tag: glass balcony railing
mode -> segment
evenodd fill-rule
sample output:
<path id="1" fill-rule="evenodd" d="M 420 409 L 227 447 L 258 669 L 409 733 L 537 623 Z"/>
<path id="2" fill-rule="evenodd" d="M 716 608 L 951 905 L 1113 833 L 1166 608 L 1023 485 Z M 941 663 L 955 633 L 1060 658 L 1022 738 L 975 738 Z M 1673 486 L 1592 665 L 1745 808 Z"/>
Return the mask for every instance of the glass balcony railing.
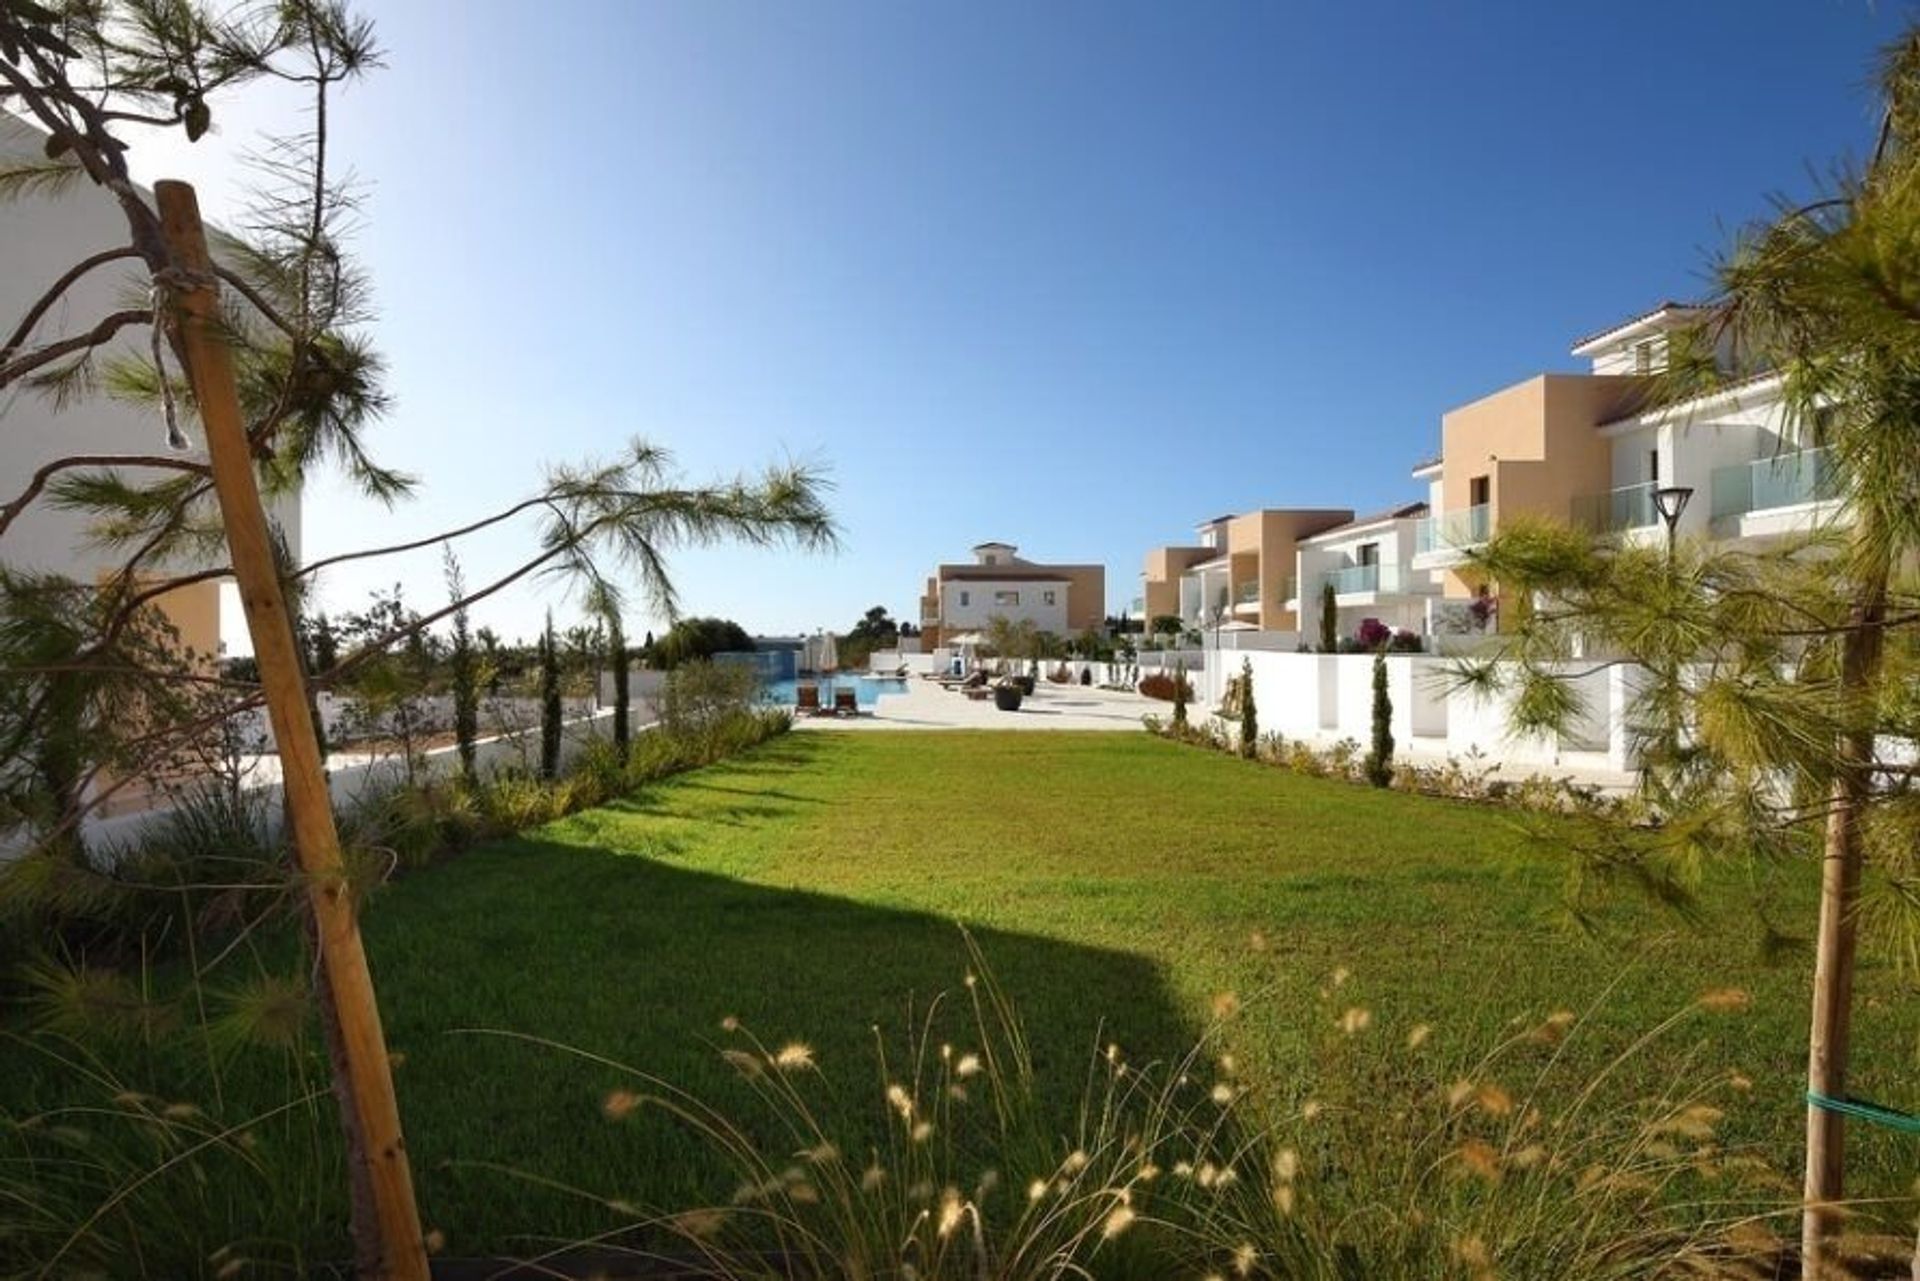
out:
<path id="1" fill-rule="evenodd" d="M 1719 518 L 1839 498 L 1838 480 L 1829 451 L 1822 448 L 1783 453 L 1746 464 L 1716 469 L 1712 475 L 1712 517 Z"/>
<path id="2" fill-rule="evenodd" d="M 1490 504 L 1481 504 L 1469 508 L 1422 519 L 1416 526 L 1415 554 L 1465 549 L 1484 543 L 1490 535 Z"/>
<path id="3" fill-rule="evenodd" d="M 1236 605 L 1258 605 L 1260 601 L 1259 583 L 1255 581 L 1249 581 L 1238 584 L 1234 589 L 1233 598 Z"/>
<path id="4" fill-rule="evenodd" d="M 1393 592 L 1401 590 L 1402 578 L 1399 565 L 1357 564 L 1326 572 L 1322 577 L 1323 583 L 1332 583 L 1336 596 L 1352 593 Z"/>
<path id="5" fill-rule="evenodd" d="M 1657 525 L 1661 522 L 1652 498 L 1657 485 L 1650 481 L 1574 499 L 1572 513 L 1575 525 L 1593 532 L 1604 534 Z"/>
<path id="6" fill-rule="evenodd" d="M 1297 599 L 1297 581 L 1291 577 L 1281 580 L 1276 591 L 1276 602 L 1282 604 Z"/>

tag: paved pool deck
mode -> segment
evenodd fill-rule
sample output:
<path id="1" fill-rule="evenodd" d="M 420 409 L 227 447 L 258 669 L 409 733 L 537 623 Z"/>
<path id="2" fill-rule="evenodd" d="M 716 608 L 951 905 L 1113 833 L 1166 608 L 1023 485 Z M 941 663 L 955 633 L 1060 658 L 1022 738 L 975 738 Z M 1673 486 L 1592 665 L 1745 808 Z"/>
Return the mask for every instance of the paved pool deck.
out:
<path id="1" fill-rule="evenodd" d="M 991 698 L 974 700 L 961 693 L 917 676 L 907 679 L 901 692 L 883 694 L 858 717 L 800 717 L 795 721 L 798 728 L 853 731 L 870 730 L 992 729 L 997 730 L 1139 730 L 1144 714 L 1171 715 L 1171 704 L 1130 692 L 1038 681 L 1035 694 L 1024 699 L 1019 711 L 1001 712 Z"/>

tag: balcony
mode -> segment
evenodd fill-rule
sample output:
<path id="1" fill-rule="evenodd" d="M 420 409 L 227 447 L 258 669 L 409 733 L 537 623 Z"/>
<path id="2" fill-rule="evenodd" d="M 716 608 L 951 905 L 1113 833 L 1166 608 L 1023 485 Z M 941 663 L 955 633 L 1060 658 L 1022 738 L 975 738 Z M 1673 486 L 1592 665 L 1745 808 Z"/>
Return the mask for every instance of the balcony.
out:
<path id="1" fill-rule="evenodd" d="M 1829 451 L 1823 448 L 1784 453 L 1750 463 L 1715 469 L 1712 475 L 1712 515 L 1714 519 L 1837 499 L 1841 491 Z"/>
<path id="2" fill-rule="evenodd" d="M 1329 571 L 1321 575 L 1322 591 L 1325 584 L 1331 584 L 1336 596 L 1364 593 L 1398 593 L 1418 590 L 1400 565 L 1394 564 L 1356 564 Z"/>
<path id="3" fill-rule="evenodd" d="M 1644 482 L 1596 494 L 1582 496 L 1575 499 L 1572 506 L 1573 523 L 1578 527 L 1602 535 L 1658 525 L 1661 520 L 1652 498 L 1657 485 L 1653 482 Z"/>
<path id="4" fill-rule="evenodd" d="M 1247 581 L 1236 586 L 1233 597 L 1236 606 L 1259 605 L 1260 601 L 1259 583 L 1255 581 Z"/>
<path id="5" fill-rule="evenodd" d="M 1491 533 L 1490 504 L 1480 504 L 1469 508 L 1422 519 L 1417 523 L 1415 537 L 1415 555 L 1421 555 L 1464 550 L 1484 543 Z"/>

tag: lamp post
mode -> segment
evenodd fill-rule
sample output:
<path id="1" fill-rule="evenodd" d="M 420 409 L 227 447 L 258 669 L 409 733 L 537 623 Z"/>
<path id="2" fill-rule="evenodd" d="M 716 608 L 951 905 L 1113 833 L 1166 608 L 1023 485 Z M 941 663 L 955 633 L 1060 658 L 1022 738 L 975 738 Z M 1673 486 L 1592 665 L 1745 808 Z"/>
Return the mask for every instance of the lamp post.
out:
<path id="1" fill-rule="evenodd" d="M 1674 549 L 1677 525 L 1694 493 L 1693 488 L 1682 486 L 1667 486 L 1654 489 L 1651 496 L 1654 507 L 1666 526 L 1668 558 L 1671 562 Z"/>
<path id="2" fill-rule="evenodd" d="M 1655 509 L 1665 523 L 1667 532 L 1666 571 L 1669 609 L 1673 608 L 1675 539 L 1677 525 L 1694 492 L 1690 487 L 1669 486 L 1656 488 L 1651 495 Z M 1677 654 L 1669 654 L 1665 674 L 1669 684 L 1667 725 L 1663 747 L 1669 766 L 1678 761 L 1682 731 L 1679 695 L 1681 677 L 1680 658 Z"/>

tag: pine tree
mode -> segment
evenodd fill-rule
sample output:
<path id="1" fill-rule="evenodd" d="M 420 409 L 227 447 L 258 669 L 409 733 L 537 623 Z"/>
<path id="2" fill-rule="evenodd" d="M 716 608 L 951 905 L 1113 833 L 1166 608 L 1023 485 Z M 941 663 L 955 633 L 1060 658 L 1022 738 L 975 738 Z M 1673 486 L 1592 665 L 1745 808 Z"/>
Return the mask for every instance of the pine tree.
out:
<path id="1" fill-rule="evenodd" d="M 543 779 L 550 780 L 557 778 L 559 772 L 562 729 L 561 675 L 557 643 L 550 610 L 538 646 L 541 707 L 541 743 L 540 774 Z"/>
<path id="2" fill-rule="evenodd" d="M 1395 744 L 1391 729 L 1392 707 L 1388 685 L 1388 672 L 1384 654 L 1376 654 L 1373 663 L 1372 690 L 1372 737 L 1370 749 L 1364 764 L 1367 779 L 1375 787 L 1388 787 L 1392 781 Z"/>
<path id="3" fill-rule="evenodd" d="M 1920 899 L 1904 891 L 1920 841 L 1920 809 L 1911 804 L 1915 767 L 1879 745 L 1911 741 L 1920 718 L 1920 624 L 1912 566 L 1920 552 L 1920 373 L 1920 94 L 1920 28 L 1912 28 L 1880 63 L 1885 110 L 1868 165 L 1800 206 L 1786 206 L 1743 232 L 1716 267 L 1716 289 L 1691 324 L 1669 335 L 1668 369 L 1650 386 L 1654 403 L 1682 418 L 1686 402 L 1768 372 L 1778 377 L 1778 418 L 1788 439 L 1819 447 L 1836 513 L 1803 538 L 1776 540 L 1762 551 L 1718 541 L 1673 547 L 1601 546 L 1576 531 L 1544 526 L 1503 527 L 1471 560 L 1515 602 L 1492 655 L 1459 667 L 1466 686 L 1507 697 L 1516 731 L 1564 732 L 1586 709 L 1564 672 L 1572 656 L 1598 652 L 1635 667 L 1644 680 L 1625 717 L 1641 762 L 1640 803 L 1667 822 L 1583 828 L 1575 851 L 1610 875 L 1580 881 L 1646 884 L 1661 900 L 1690 904 L 1707 863 L 1806 860 L 1821 877 L 1807 1063 L 1807 1129 L 1800 1264 L 1808 1278 L 1836 1270 L 1834 1239 L 1843 1220 L 1846 1114 L 1830 1104 L 1847 1096 L 1857 949 L 1863 935 L 1878 935 L 1909 970 L 1920 956 Z"/>

